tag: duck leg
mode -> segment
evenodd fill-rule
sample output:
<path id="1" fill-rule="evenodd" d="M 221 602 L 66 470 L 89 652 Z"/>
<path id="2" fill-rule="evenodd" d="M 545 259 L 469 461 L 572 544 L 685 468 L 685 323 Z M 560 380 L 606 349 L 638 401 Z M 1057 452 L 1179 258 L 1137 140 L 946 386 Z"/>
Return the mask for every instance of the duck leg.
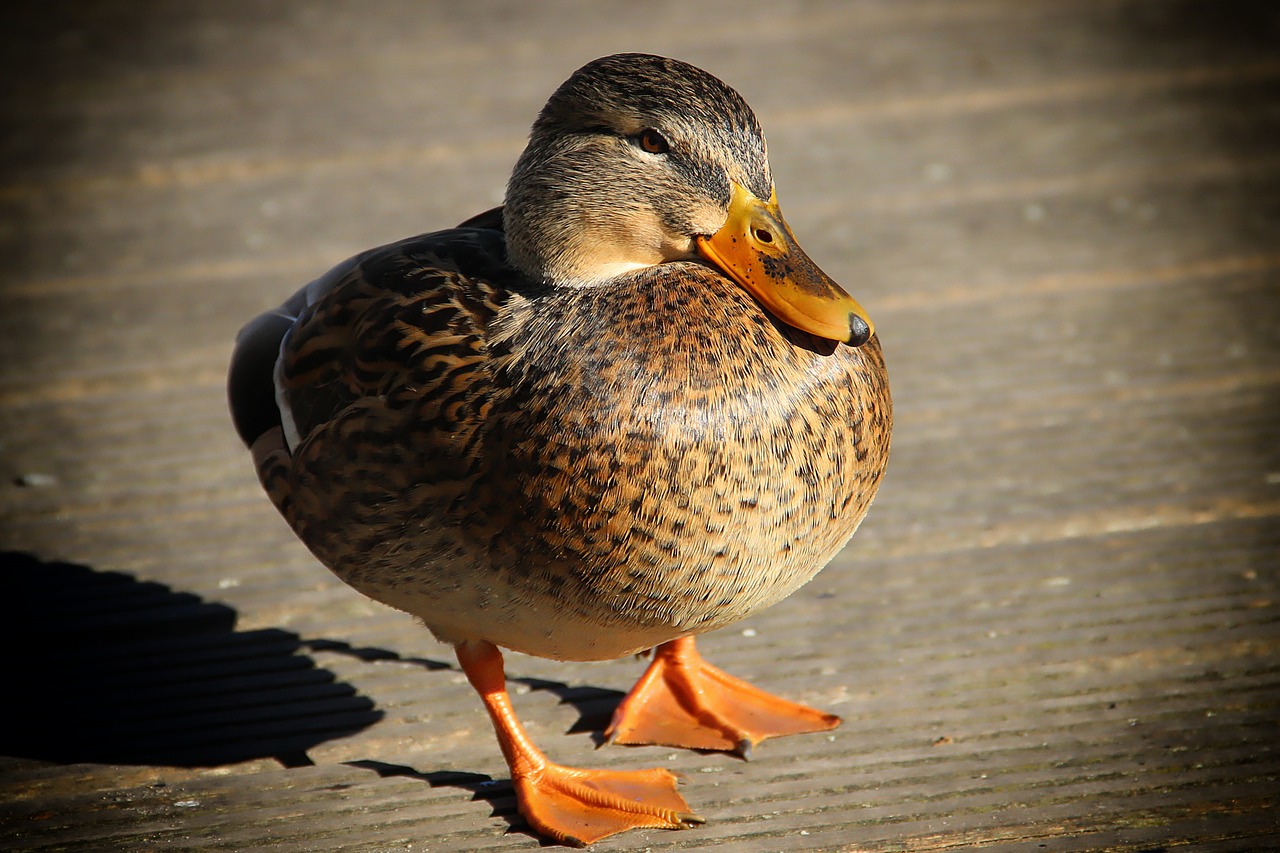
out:
<path id="1" fill-rule="evenodd" d="M 506 689 L 502 655 L 497 647 L 485 641 L 461 643 L 455 647 L 457 658 L 472 685 L 480 695 L 491 718 L 501 748 L 513 778 L 520 812 L 537 832 L 562 844 L 580 847 L 632 828 L 685 828 L 705 821 L 691 812 L 684 798 L 676 791 L 676 775 L 662 768 L 635 771 L 615 771 L 572 768 L 550 762 L 528 737 L 515 714 Z"/>
<path id="2" fill-rule="evenodd" d="M 830 730 L 840 724 L 840 718 L 768 693 L 705 662 L 696 649 L 693 637 L 666 642 L 655 649 L 651 664 L 616 710 L 605 736 L 609 742 L 632 745 L 646 744 L 736 752 L 746 759 L 755 744 L 769 737 Z"/>

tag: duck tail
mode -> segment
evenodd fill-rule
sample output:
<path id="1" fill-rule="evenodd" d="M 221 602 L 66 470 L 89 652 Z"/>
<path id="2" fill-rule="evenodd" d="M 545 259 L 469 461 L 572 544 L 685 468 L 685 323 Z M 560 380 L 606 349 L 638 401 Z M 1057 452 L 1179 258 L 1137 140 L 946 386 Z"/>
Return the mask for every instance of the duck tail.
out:
<path id="1" fill-rule="evenodd" d="M 229 369 L 227 387 L 228 400 L 234 425 L 242 441 L 251 448 L 257 439 L 274 427 L 284 427 L 287 433 L 293 428 L 286 413 L 282 413 L 276 387 L 277 366 L 285 339 L 305 310 L 325 296 L 330 291 L 373 250 L 348 259 L 301 288 L 280 306 L 259 315 L 244 326 L 238 334 Z"/>
<path id="2" fill-rule="evenodd" d="M 281 413 L 277 402 L 274 375 L 283 340 L 294 324 L 296 317 L 287 312 L 292 300 L 288 303 L 258 316 L 243 327 L 237 336 L 228 374 L 227 391 L 230 410 L 237 433 L 246 446 L 250 446 L 267 431 L 282 424 Z"/>

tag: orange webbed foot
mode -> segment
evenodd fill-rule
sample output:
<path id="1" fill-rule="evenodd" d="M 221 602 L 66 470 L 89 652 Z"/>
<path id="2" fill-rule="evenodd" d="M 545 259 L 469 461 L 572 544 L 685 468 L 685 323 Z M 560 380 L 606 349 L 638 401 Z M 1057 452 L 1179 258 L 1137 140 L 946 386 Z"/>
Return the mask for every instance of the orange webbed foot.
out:
<path id="1" fill-rule="evenodd" d="M 693 812 L 676 789 L 677 776 L 664 769 L 617 771 L 574 768 L 552 763 L 532 742 L 516 716 L 506 690 L 501 652 L 485 640 L 457 644 L 456 653 L 464 672 L 481 697 L 493 723 L 497 738 L 512 775 L 519 810 L 536 832 L 559 843 L 579 847 L 630 829 L 643 828 L 684 829 L 705 821 Z"/>
<path id="2" fill-rule="evenodd" d="M 658 646 L 648 669 L 617 708 L 605 736 L 607 742 L 629 745 L 647 744 L 734 752 L 746 758 L 754 745 L 769 737 L 831 730 L 842 722 L 839 717 L 772 695 L 707 663 L 697 652 L 692 638 L 683 638 Z"/>
<path id="3" fill-rule="evenodd" d="M 691 812 L 685 800 L 676 790 L 677 776 L 662 768 L 635 771 L 617 771 L 575 768 L 549 763 L 539 769 L 514 777 L 520 812 L 537 832 L 563 844 L 580 848 L 617 833 L 636 828 L 682 829 L 705 821 Z"/>

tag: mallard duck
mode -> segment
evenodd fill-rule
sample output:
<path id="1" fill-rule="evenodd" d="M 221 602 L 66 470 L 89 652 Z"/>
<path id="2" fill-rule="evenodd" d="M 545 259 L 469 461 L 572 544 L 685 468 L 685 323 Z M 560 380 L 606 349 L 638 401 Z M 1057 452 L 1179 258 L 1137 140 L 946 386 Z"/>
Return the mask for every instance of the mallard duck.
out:
<path id="1" fill-rule="evenodd" d="M 693 637 L 735 622 L 786 597 L 814 576 L 854 534 L 882 480 L 890 444 L 891 402 L 881 350 L 866 311 L 803 253 L 779 210 L 759 122 L 739 93 L 686 62 L 629 53 L 595 60 L 574 73 L 542 108 L 510 179 L 503 206 L 448 229 L 372 249 L 345 261 L 242 329 L 233 357 L 228 385 L 233 418 L 271 501 L 318 559 L 364 595 L 417 616 L 456 656 L 489 712 L 514 782 L 519 809 L 534 830 L 559 843 L 581 845 L 635 827 L 684 828 L 699 822 L 665 769 L 622 772 L 568 767 L 551 762 L 528 738 L 509 701 L 500 647 L 557 660 L 599 661 L 654 650 L 649 667 L 615 712 L 606 739 L 745 753 L 764 737 L 832 729 L 840 718 L 765 693 L 701 659 Z"/>

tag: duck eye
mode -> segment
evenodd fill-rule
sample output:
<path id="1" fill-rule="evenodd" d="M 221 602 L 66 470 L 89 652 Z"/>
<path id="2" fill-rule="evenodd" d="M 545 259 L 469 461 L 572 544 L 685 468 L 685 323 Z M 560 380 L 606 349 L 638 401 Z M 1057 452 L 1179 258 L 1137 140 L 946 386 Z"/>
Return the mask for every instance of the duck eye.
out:
<path id="1" fill-rule="evenodd" d="M 669 144 L 662 134 L 654 129 L 650 128 L 642 131 L 638 138 L 640 146 L 644 151 L 653 154 L 663 154 L 669 152 L 670 148 Z"/>

